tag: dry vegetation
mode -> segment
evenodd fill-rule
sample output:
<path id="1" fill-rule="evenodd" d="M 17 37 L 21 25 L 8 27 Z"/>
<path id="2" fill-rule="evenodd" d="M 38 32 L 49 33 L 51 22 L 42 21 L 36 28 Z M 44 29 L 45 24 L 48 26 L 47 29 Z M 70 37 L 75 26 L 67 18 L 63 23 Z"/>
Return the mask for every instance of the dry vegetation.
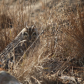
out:
<path id="1" fill-rule="evenodd" d="M 31 25 L 35 25 L 40 33 L 36 40 L 34 42 L 26 51 L 19 61 L 14 65 L 14 69 L 13 70 L 9 69 L 8 72 L 15 76 L 21 83 L 26 84 L 83 84 L 84 82 L 84 8 L 83 3 L 75 1 L 70 3 L 70 1 L 65 2 L 61 1 L 57 1 L 57 3 L 55 3 L 55 0 L 53 0 L 50 2 L 46 4 L 42 2 L 42 7 L 36 10 L 36 9 L 33 11 L 29 9 L 32 5 L 33 2 L 26 5 L 25 4 L 25 0 L 22 2 L 21 3 L 16 0 L 13 0 L 7 5 L 4 1 L 0 2 L 2 6 L 0 8 L 0 52 L 11 42 L 20 31 L 23 28 L 27 25 L 29 26 Z M 40 44 L 35 46 L 32 50 L 32 48 L 34 44 L 36 44 L 37 41 L 40 36 Z M 26 11 L 28 7 L 28 12 L 24 12 L 25 9 Z M 35 2 L 40 2 L 39 0 L 35 0 Z M 23 59 L 23 62 L 20 62 L 21 59 Z M 64 79 L 64 77 L 65 75 L 67 80 Z M 72 77 L 74 78 L 69 78 Z M 47 1 L 49 0 L 45 0 Z M 63 0 L 65 1 L 67 0 Z"/>

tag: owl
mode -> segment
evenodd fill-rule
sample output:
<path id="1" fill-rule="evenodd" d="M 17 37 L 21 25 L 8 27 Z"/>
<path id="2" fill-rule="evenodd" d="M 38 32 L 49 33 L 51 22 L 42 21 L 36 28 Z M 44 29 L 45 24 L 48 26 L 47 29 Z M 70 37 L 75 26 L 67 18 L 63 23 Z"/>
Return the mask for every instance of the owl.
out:
<path id="1" fill-rule="evenodd" d="M 32 26 L 30 27 L 26 28 L 28 27 L 22 29 L 22 30 L 10 44 L 8 45 L 7 46 L 2 52 L 0 55 L 0 60 L 4 66 L 4 68 L 7 68 L 8 70 L 8 63 L 11 62 L 13 63 L 14 62 L 17 60 L 17 62 L 24 53 L 29 46 L 35 41 L 39 34 L 38 30 L 36 30 L 38 29 L 34 27 L 36 26 Z M 38 43 L 39 43 L 39 39 L 35 42 Z"/>

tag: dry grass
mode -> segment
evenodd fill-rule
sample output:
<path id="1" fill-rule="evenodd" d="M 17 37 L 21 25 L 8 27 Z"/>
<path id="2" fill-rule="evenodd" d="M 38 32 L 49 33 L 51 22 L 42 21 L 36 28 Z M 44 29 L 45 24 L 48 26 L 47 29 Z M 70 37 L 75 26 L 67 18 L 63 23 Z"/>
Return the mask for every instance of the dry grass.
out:
<path id="1" fill-rule="evenodd" d="M 40 33 L 40 44 L 35 46 L 33 49 L 33 44 L 37 43 L 36 42 L 36 41 L 29 47 L 25 53 L 21 58 L 23 60 L 22 64 L 20 61 L 14 65 L 14 69 L 13 70 L 9 70 L 7 71 L 18 78 L 18 80 L 24 84 L 57 84 L 58 81 L 58 84 L 63 84 L 61 81 L 57 80 L 59 76 L 60 75 L 64 74 L 69 75 L 80 78 L 81 77 L 83 81 L 83 76 L 84 74 L 82 72 L 84 70 L 83 65 L 84 67 L 84 53 L 83 55 L 84 49 L 84 12 L 82 8 L 78 6 L 76 8 L 76 12 L 74 9 L 74 12 L 72 11 L 73 7 L 70 8 L 70 11 L 67 11 L 66 7 L 63 3 L 56 6 L 56 5 L 49 8 L 46 4 L 42 5 L 43 10 L 42 8 L 40 11 L 33 11 L 35 12 L 30 11 L 29 14 L 22 12 L 24 11 L 23 7 L 23 3 L 21 3 L 21 4 L 17 1 L 13 8 L 17 8 L 13 11 L 12 9 L 7 9 L 7 11 L 3 12 L 6 8 L 10 8 L 5 6 L 5 3 L 1 4 L 3 5 L 2 7 L 4 8 L 0 8 L 0 11 L 3 13 L 0 13 L 0 16 L 4 16 L 0 22 L 1 27 L 0 32 L 0 46 L 1 50 L 0 51 L 2 51 L 9 42 L 11 42 L 22 28 L 25 27 L 26 23 L 28 24 L 26 25 L 31 25 L 35 24 L 38 29 Z M 12 28 L 9 27 L 12 22 Z M 78 68 L 78 67 L 83 68 L 80 70 Z M 75 72 L 75 68 L 77 68 L 76 71 L 78 72 Z M 74 71 L 73 73 L 72 75 L 72 71 Z M 6 19 L 6 20 L 3 19 L 7 18 Z M 5 26 L 2 25 L 5 24 Z M 81 72 L 80 75 L 79 72 Z M 82 84 L 84 82 L 80 83 Z M 78 73 L 79 75 L 77 76 Z M 19 12 L 19 16 L 18 14 Z M 72 68 L 73 66 L 73 70 Z M 61 6 L 63 7 L 60 7 Z"/>
<path id="2" fill-rule="evenodd" d="M 80 11 L 82 10 L 78 7 L 77 8 L 77 16 L 74 14 L 73 13 L 68 16 L 69 20 L 71 24 L 72 29 L 71 27 L 67 32 L 71 37 L 72 38 L 74 38 L 77 43 L 76 45 L 77 47 L 77 52 L 79 52 L 75 54 L 77 55 L 74 55 L 75 60 L 77 63 L 77 65 L 82 66 L 84 65 L 84 60 L 83 62 L 84 57 L 83 59 L 84 45 L 84 11 Z M 77 62 L 77 60 L 81 60 L 80 61 Z M 81 64 L 80 62 L 81 61 Z"/>
<path id="3" fill-rule="evenodd" d="M 22 10 L 23 12 L 23 7 L 22 9 L 23 5 L 24 4 L 20 4 L 17 0 L 16 3 L 13 5 L 10 4 L 14 2 L 11 0 L 9 3 L 8 1 L 9 5 L 7 5 L 7 4 L 4 0 L 0 1 L 0 2 L 1 5 L 0 10 L 0 53 L 9 43 L 10 42 L 15 38 L 15 37 L 22 29 L 23 28 L 28 24 L 26 24 L 28 21 L 29 23 L 28 25 L 30 25 L 31 22 L 30 22 L 29 21 L 29 17 L 27 15 L 23 14 Z"/>

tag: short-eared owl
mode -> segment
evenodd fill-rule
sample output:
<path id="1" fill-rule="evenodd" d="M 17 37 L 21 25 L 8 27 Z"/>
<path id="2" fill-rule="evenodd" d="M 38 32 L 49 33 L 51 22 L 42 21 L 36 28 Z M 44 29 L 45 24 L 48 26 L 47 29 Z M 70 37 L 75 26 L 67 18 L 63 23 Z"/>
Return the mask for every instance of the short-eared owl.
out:
<path id="1" fill-rule="evenodd" d="M 8 66 L 9 61 L 13 61 L 13 59 L 18 60 L 19 60 L 19 59 L 24 53 L 27 48 L 34 42 L 37 37 L 39 33 L 38 34 L 37 28 L 36 28 L 33 26 L 32 26 L 28 28 L 23 28 L 23 29 L 16 37 L 8 46 L 4 49 L 0 55 L 0 62 L 1 60 L 2 64 L 5 64 L 6 69 Z"/>

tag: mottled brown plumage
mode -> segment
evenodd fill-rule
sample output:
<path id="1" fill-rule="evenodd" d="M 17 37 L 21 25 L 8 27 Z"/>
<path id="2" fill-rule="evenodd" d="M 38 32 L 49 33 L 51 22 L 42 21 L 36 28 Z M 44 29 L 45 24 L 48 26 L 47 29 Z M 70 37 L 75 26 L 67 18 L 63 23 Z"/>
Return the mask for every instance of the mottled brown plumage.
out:
<path id="1" fill-rule="evenodd" d="M 1 65 L 5 68 L 11 67 L 7 65 L 10 63 L 8 62 L 10 62 L 14 63 L 17 59 L 17 62 L 24 53 L 27 48 L 34 42 L 38 35 L 38 33 L 37 29 L 33 26 L 32 26 L 28 28 L 23 28 L 23 29 L 16 37 L 2 52 L 0 55 L 0 61 L 1 61 L 3 65 Z"/>

